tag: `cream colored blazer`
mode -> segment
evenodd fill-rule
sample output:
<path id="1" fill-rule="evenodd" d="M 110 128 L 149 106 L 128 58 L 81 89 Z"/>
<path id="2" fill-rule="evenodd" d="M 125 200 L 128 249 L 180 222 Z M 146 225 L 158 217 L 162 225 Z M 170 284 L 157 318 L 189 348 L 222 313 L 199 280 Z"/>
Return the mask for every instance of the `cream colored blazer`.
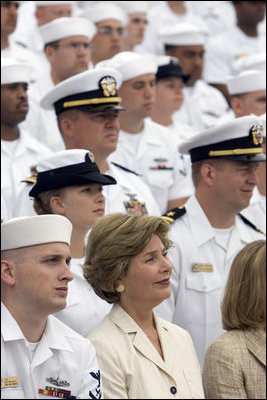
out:
<path id="1" fill-rule="evenodd" d="M 266 332 L 262 329 L 249 329 L 247 330 L 233 330 L 226 333 L 217 339 L 209 348 L 206 354 L 203 375 L 203 381 L 206 398 L 225 399 L 266 399 Z"/>
<path id="2" fill-rule="evenodd" d="M 101 324 L 88 336 L 95 347 L 103 381 L 104 398 L 109 399 L 178 399 L 204 398 L 202 383 L 201 372 L 193 344 L 189 333 L 183 329 L 156 316 L 155 321 L 162 347 L 164 358 L 163 360 L 146 335 L 130 316 L 118 305 L 114 305 L 112 309 Z"/>

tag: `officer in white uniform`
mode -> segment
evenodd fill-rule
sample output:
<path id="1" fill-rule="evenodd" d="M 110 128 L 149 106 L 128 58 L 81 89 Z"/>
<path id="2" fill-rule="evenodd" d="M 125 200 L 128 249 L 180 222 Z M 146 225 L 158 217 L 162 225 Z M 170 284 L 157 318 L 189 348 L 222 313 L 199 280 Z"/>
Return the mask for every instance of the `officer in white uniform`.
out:
<path id="1" fill-rule="evenodd" d="M 198 132 L 207 128 L 215 124 L 218 118 L 228 113 L 229 107 L 227 101 L 220 91 L 207 84 L 203 79 L 202 73 L 205 60 L 205 48 L 207 40 L 207 31 L 196 26 L 191 23 L 185 23 L 174 26 L 166 27 L 160 31 L 160 38 L 165 48 L 165 54 L 177 57 L 179 61 L 184 74 L 189 75 L 189 79 L 185 83 L 183 90 L 184 100 L 180 109 L 174 113 L 173 118 L 179 122 L 193 126 Z"/>
<path id="2" fill-rule="evenodd" d="M 40 399 L 46 396 L 50 398 L 58 397 L 79 398 L 102 398 L 101 377 L 94 347 L 89 340 L 84 338 L 50 314 L 64 308 L 68 291 L 68 284 L 73 278 L 68 266 L 71 256 L 69 248 L 72 226 L 67 218 L 57 215 L 43 215 L 39 216 L 16 218 L 1 224 L 1 361 L 1 399 Z"/>
<path id="3" fill-rule="evenodd" d="M 213 127 L 193 137 L 179 146 L 180 153 L 190 154 L 192 163 L 192 175 L 196 188 L 196 192 L 187 202 L 184 208 L 170 210 L 165 217 L 172 223 L 170 236 L 176 246 L 168 251 L 173 267 L 171 280 L 172 296 L 157 307 L 157 313 L 161 316 L 189 331 L 192 337 L 200 362 L 202 366 L 207 347 L 219 336 L 223 333 L 220 308 L 222 294 L 233 258 L 246 244 L 255 240 L 264 238 L 264 234 L 258 231 L 252 223 L 239 214 L 249 203 L 254 188 L 257 182 L 256 171 L 259 162 L 266 159 L 261 146 L 263 131 L 262 120 L 255 116 L 246 116 L 222 125 Z"/>
<path id="4" fill-rule="evenodd" d="M 157 71 L 157 60 L 155 56 L 151 55 L 143 55 L 133 52 L 121 52 L 109 60 L 100 63 L 95 67 L 100 69 L 107 66 L 121 72 L 123 80 L 119 93 L 122 97 L 122 104 L 127 109 L 120 119 L 121 127 L 119 141 L 117 149 L 110 157 L 111 161 L 122 165 L 141 174 L 143 180 L 150 188 L 159 206 L 161 213 L 167 212 L 169 202 L 174 202 L 178 204 L 188 197 L 192 192 L 192 187 L 191 182 L 187 173 L 187 167 L 184 159 L 177 154 L 177 148 L 174 143 L 169 129 L 156 123 L 150 119 L 145 117 L 150 115 L 153 103 L 155 102 L 155 74 Z M 138 97 L 138 104 L 131 102 L 129 93 L 125 93 L 125 89 L 134 84 L 134 80 L 136 85 L 140 85 L 142 89 L 134 94 Z M 130 121 L 136 122 L 138 118 L 139 131 L 132 132 L 133 125 Z M 152 83 L 144 84 L 145 81 L 150 79 Z M 146 84 L 149 88 L 143 88 Z M 147 102 L 148 107 L 144 107 Z"/>
<path id="5" fill-rule="evenodd" d="M 51 153 L 50 149 L 33 138 L 29 132 L 21 128 L 20 124 L 26 117 L 28 110 L 27 89 L 30 79 L 32 70 L 30 66 L 6 57 L 1 60 L 1 161 L 1 193 L 8 207 L 8 218 L 12 217 L 14 201 L 19 189 L 20 181 L 27 176 L 32 175 L 36 169 L 36 165 L 41 158 Z"/>
<path id="6" fill-rule="evenodd" d="M 160 211 L 151 191 L 138 174 L 128 169 L 126 165 L 108 162 L 108 157 L 117 147 L 119 131 L 118 113 L 124 109 L 119 104 L 121 100 L 117 93 L 117 89 L 121 84 L 121 75 L 117 70 L 110 69 L 90 70 L 69 78 L 52 88 L 41 100 L 41 106 L 48 110 L 54 110 L 57 115 L 66 149 L 81 148 L 92 151 L 95 156 L 95 161 L 102 173 L 107 173 L 116 179 L 117 185 L 103 190 L 106 197 L 106 213 L 117 212 L 136 214 L 160 215 Z M 75 118 L 73 123 L 72 114 L 75 110 Z"/>
<path id="7" fill-rule="evenodd" d="M 95 27 L 93 23 L 86 19 L 74 17 L 66 17 L 62 18 L 58 18 L 46 24 L 42 25 L 39 29 L 40 35 L 43 41 L 46 56 L 49 61 L 50 70 L 42 72 L 39 80 L 34 84 L 29 92 L 30 111 L 24 123 L 24 127 L 31 131 L 35 138 L 42 143 L 46 144 L 53 151 L 59 151 L 64 149 L 64 143 L 58 128 L 56 117 L 55 113 L 51 110 L 45 110 L 40 105 L 40 99 L 56 84 L 73 75 L 87 70 L 90 59 L 90 41 L 95 32 Z"/>

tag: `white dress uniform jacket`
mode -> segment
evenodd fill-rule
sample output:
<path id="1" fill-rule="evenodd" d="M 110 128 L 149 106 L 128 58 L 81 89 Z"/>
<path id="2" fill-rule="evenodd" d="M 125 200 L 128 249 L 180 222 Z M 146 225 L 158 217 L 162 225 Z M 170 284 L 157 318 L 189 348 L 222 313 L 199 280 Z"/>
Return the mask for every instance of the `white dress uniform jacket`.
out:
<path id="1" fill-rule="evenodd" d="M 173 133 L 165 127 L 154 122 L 147 117 L 144 122 L 144 130 L 136 135 L 141 135 L 137 153 L 128 142 L 127 134 L 123 131 L 120 131 L 118 147 L 116 151 L 110 155 L 110 160 L 122 165 L 141 174 L 142 178 L 150 188 L 159 206 L 161 213 L 166 212 L 168 201 L 180 198 L 189 197 L 193 191 L 191 179 L 183 155 L 179 154 L 176 146 L 177 140 L 172 137 Z"/>
<path id="2" fill-rule="evenodd" d="M 57 121 L 57 117 L 54 110 L 45 110 L 40 105 L 40 100 L 48 91 L 54 87 L 54 84 L 51 77 L 50 72 L 48 72 L 41 75 L 40 79 L 30 87 L 28 94 L 29 102 L 29 111 L 25 120 L 21 125 L 24 128 L 37 140 L 41 143 L 45 144 L 48 147 L 54 152 L 61 151 L 65 149 L 64 141 L 58 127 Z"/>
<path id="3" fill-rule="evenodd" d="M 252 197 L 250 201 L 250 204 L 246 209 L 242 210 L 242 214 L 254 224 L 262 231 L 266 234 L 266 196 L 261 195 L 257 187 L 255 187 L 253 193 Z"/>
<path id="4" fill-rule="evenodd" d="M 116 179 L 117 183 L 116 185 L 111 185 L 103 186 L 103 193 L 106 199 L 105 206 L 105 214 L 120 212 L 123 213 L 145 213 L 145 209 L 148 215 L 153 215 L 157 216 L 161 215 L 159 208 L 150 189 L 142 179 L 134 173 L 125 170 L 109 162 L 109 170 L 104 173 L 110 175 Z M 33 199 L 29 197 L 29 193 L 32 187 L 32 184 L 21 182 L 19 191 L 16 197 L 13 209 L 13 217 L 36 215 L 33 206 Z"/>
<path id="5" fill-rule="evenodd" d="M 9 214 L 9 218 L 12 218 L 13 214 L 13 207 L 15 203 L 15 199 L 18 193 L 21 184 L 21 180 L 32 175 L 32 170 L 36 168 L 37 163 L 44 157 L 51 154 L 51 150 L 36 140 L 29 134 L 23 130 L 20 130 L 20 135 L 15 148 L 11 150 L 9 146 L 11 142 L 1 140 L 1 191 L 8 207 Z"/>
<path id="6" fill-rule="evenodd" d="M 225 84 L 225 77 L 232 75 L 236 75 L 237 71 L 236 70 L 235 63 L 239 58 L 265 51 L 266 45 L 266 36 L 259 31 L 259 35 L 256 37 L 249 37 L 237 26 L 235 26 L 230 29 L 212 38 L 207 42 L 206 47 L 204 73 L 204 80 L 210 83 Z"/>
<path id="7" fill-rule="evenodd" d="M 228 104 L 223 94 L 217 89 L 208 84 L 203 80 L 197 80 L 193 87 L 188 87 L 184 86 L 183 90 L 184 96 L 183 106 L 173 114 L 173 120 L 192 126 L 195 130 L 200 131 L 204 130 L 216 124 L 217 124 L 218 119 L 228 114 L 229 110 Z"/>
<path id="8" fill-rule="evenodd" d="M 156 308 L 157 313 L 162 317 L 188 330 L 192 337 L 201 366 L 203 365 L 205 352 L 210 344 L 225 331 L 222 328 L 220 305 L 222 298 L 222 294 L 229 272 L 233 260 L 236 255 L 246 244 L 259 239 L 265 239 L 264 235 L 258 232 L 243 222 L 241 218 L 237 216 L 230 235 L 227 248 L 219 239 L 195 196 L 192 196 L 185 204 L 186 213 L 172 224 L 170 237 L 176 247 L 169 249 L 169 254 L 173 267 L 171 281 L 172 295 Z"/>
<path id="9" fill-rule="evenodd" d="M 71 395 L 81 399 L 98 399 L 102 397 L 101 378 L 94 347 L 88 340 L 82 337 L 53 316 L 48 317 L 47 325 L 44 333 L 31 360 L 29 345 L 16 321 L 6 307 L 1 303 L 1 399 L 34 399 L 55 398 L 52 396 L 46 396 L 38 393 L 40 389 L 45 389 L 46 386 L 56 387 L 56 385 L 49 382 L 49 378 L 60 381 L 66 381 L 69 385 L 65 386 L 59 383 L 57 387 L 61 389 L 71 391 Z M 12 376 L 16 378 L 13 381 L 13 386 L 9 387 L 3 387 L 4 381 L 10 384 Z"/>
<path id="10" fill-rule="evenodd" d="M 117 303 L 100 326 L 93 331 L 89 337 L 95 347 L 103 379 L 103 394 L 106 399 L 174 399 L 204 398 L 200 368 L 190 335 L 184 330 L 158 317 L 154 313 L 154 318 L 161 343 L 164 359 L 161 358 L 159 354 L 146 335 L 131 317 Z"/>
<path id="11" fill-rule="evenodd" d="M 109 312 L 112 306 L 95 294 L 93 289 L 83 276 L 82 266 L 84 263 L 84 258 L 80 259 L 75 259 L 71 258 L 70 269 L 73 276 L 73 280 L 68 285 L 67 307 L 53 315 L 56 317 L 68 326 L 86 338 L 92 330 L 101 323 L 104 318 Z"/>

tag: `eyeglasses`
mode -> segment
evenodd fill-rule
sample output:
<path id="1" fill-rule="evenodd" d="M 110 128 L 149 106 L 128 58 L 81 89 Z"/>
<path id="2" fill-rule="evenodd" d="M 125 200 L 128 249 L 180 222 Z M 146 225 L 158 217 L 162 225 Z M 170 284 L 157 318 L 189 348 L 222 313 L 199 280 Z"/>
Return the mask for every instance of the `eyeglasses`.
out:
<path id="1" fill-rule="evenodd" d="M 80 49 L 89 50 L 90 48 L 90 43 L 71 42 L 69 43 L 63 44 L 59 44 L 58 47 L 64 47 L 71 50 L 76 51 Z"/>
<path id="2" fill-rule="evenodd" d="M 115 29 L 108 27 L 103 27 L 98 29 L 97 33 L 104 36 L 109 36 L 116 35 L 120 37 L 126 36 L 125 35 L 125 31 L 123 27 Z"/>

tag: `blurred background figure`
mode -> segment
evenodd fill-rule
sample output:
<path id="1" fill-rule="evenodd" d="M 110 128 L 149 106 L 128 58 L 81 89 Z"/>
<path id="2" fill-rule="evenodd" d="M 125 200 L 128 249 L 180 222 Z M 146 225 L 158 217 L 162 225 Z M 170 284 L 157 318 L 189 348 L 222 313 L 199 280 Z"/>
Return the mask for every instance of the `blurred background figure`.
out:
<path id="1" fill-rule="evenodd" d="M 31 51 L 23 47 L 16 43 L 14 39 L 11 40 L 11 35 L 15 30 L 17 25 L 18 13 L 20 2 L 16 1 L 1 1 L 1 57 L 6 57 L 13 58 L 21 62 L 27 63 L 31 66 L 33 70 L 31 80 L 34 81 L 39 77 L 41 70 L 41 63 L 38 57 Z"/>
<path id="2" fill-rule="evenodd" d="M 13 208 L 20 184 L 20 181 L 27 176 L 32 175 L 36 169 L 36 165 L 41 158 L 51 153 L 50 149 L 33 138 L 31 133 L 20 126 L 21 122 L 25 120 L 29 108 L 27 91 L 33 69 L 28 65 L 10 58 L 5 57 L 1 59 L 1 194 L 4 198 L 5 203 L 8 207 L 8 217 L 11 218 L 13 214 Z"/>
<path id="3" fill-rule="evenodd" d="M 203 375 L 203 381 L 206 399 L 266 399 L 266 393 L 266 241 L 258 240 L 247 245 L 238 253 L 233 262 L 225 289 L 222 305 L 222 315 L 223 327 L 228 331 L 211 344 L 206 354 Z"/>
<path id="4" fill-rule="evenodd" d="M 95 66 L 99 62 L 110 58 L 123 50 L 123 39 L 125 35 L 125 28 L 128 19 L 126 14 L 122 8 L 110 2 L 106 3 L 97 3 L 82 10 L 79 14 L 82 18 L 87 18 L 95 24 L 96 28 L 96 32 L 91 43 L 91 59 L 92 63 L 91 67 Z"/>
<path id="5" fill-rule="evenodd" d="M 264 20 L 266 11 L 266 1 L 233 1 L 236 14 L 236 23 L 233 27 L 209 40 L 206 47 L 207 52 L 204 73 L 204 79 L 222 92 L 229 102 L 229 94 L 226 85 L 226 77 L 235 74 L 234 68 L 236 60 L 245 56 L 258 53 L 265 50 L 266 46 L 266 33 L 259 29 L 260 22 Z"/>
<path id="6" fill-rule="evenodd" d="M 49 71 L 43 70 L 38 81 L 34 84 L 29 92 L 30 111 L 23 126 L 33 133 L 34 138 L 47 145 L 53 151 L 59 151 L 64 149 L 64 143 L 60 134 L 55 114 L 53 111 L 45 110 L 40 106 L 40 99 L 51 89 L 57 84 L 72 76 L 87 70 L 90 62 L 90 43 L 95 31 L 95 27 L 93 23 L 83 18 L 73 17 L 59 18 L 41 26 L 39 29 L 41 37 L 43 41 L 45 56 L 49 63 Z"/>
<path id="7" fill-rule="evenodd" d="M 114 2 L 123 9 L 127 15 L 128 21 L 125 27 L 125 35 L 123 38 L 123 44 L 124 42 L 123 49 L 125 51 L 138 51 L 139 45 L 143 43 L 144 36 L 148 21 L 147 19 L 148 7 L 148 1 L 118 1 Z"/>
<path id="8" fill-rule="evenodd" d="M 170 296 L 170 277 L 172 268 L 167 251 L 172 244 L 168 238 L 169 224 L 160 217 L 146 216 L 131 216 L 120 214 L 113 214 L 102 218 L 92 229 L 86 248 L 84 275 L 88 283 L 92 285 L 97 295 L 114 306 L 104 320 L 89 336 L 96 349 L 102 376 L 104 397 L 109 399 L 158 398 L 203 398 L 201 372 L 192 341 L 188 332 L 160 318 L 154 313 L 153 308 Z"/>
<path id="9" fill-rule="evenodd" d="M 189 77 L 184 84 L 184 100 L 180 109 L 173 114 L 173 119 L 185 124 L 192 126 L 198 131 L 205 129 L 215 124 L 220 117 L 228 113 L 229 107 L 227 102 L 221 92 L 208 84 L 203 80 L 203 68 L 205 60 L 205 48 L 207 40 L 207 30 L 202 29 L 191 23 L 182 23 L 175 26 L 168 26 L 161 30 L 159 34 L 165 50 L 165 54 L 171 56 L 178 57 L 183 73 Z"/>
<path id="10" fill-rule="evenodd" d="M 190 3 L 193 3 L 189 1 L 161 1 L 155 3 L 159 3 L 149 9 L 148 16 L 148 23 L 145 34 L 143 42 L 141 46 L 142 52 L 146 52 L 155 54 L 160 55 L 164 54 L 164 49 L 158 35 L 160 30 L 167 27 L 172 26 L 178 26 L 182 23 L 189 22 L 196 26 L 200 29 L 206 29 L 206 23 L 199 15 L 194 13 Z"/>

